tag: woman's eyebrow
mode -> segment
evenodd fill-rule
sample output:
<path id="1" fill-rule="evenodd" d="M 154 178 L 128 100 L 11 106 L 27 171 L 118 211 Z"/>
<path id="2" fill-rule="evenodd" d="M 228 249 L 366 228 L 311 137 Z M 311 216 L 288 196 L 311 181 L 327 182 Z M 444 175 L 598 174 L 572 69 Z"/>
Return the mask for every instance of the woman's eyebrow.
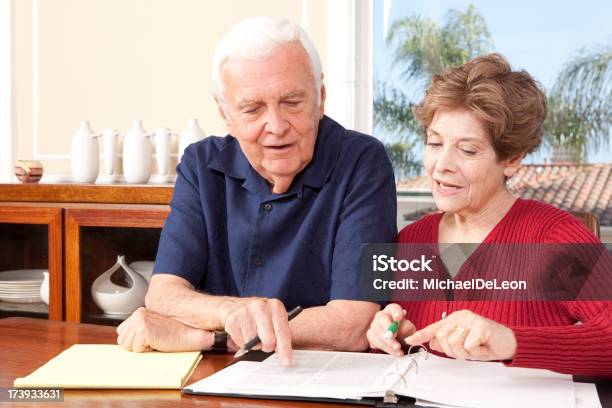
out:
<path id="1" fill-rule="evenodd" d="M 461 137 L 457 139 L 457 142 L 465 142 L 482 143 L 482 141 L 480 138 L 467 136 L 465 137 Z M 429 128 L 427 130 L 427 134 L 430 135 L 434 136 L 443 137 L 442 135 L 433 129 Z"/>
<path id="2" fill-rule="evenodd" d="M 463 137 L 458 139 L 459 142 L 470 142 L 477 143 L 482 143 L 482 141 L 480 138 L 472 137 Z"/>

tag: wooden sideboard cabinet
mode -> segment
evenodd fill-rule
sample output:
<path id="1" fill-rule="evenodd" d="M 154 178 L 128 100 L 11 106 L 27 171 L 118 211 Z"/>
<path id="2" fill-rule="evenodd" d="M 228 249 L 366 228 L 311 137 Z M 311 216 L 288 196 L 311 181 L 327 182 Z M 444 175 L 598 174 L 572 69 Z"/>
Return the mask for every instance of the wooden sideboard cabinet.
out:
<path id="1" fill-rule="evenodd" d="M 173 191 L 173 186 L 146 185 L 0 184 L 0 271 L 37 268 L 48 269 L 50 274 L 50 296 L 49 307 L 42 303 L 20 304 L 0 301 L 0 316 L 28 316 L 75 322 L 86 322 L 116 325 L 121 321 L 120 317 L 104 314 L 95 304 L 91 295 L 91 287 L 96 278 L 115 264 L 118 255 L 124 255 L 128 263 L 155 259 L 162 227 L 170 210 L 169 204 Z"/>
<path id="2" fill-rule="evenodd" d="M 103 313 L 94 303 L 91 294 L 91 287 L 96 278 L 115 264 L 119 255 L 123 255 L 128 263 L 136 261 L 154 261 L 162 228 L 170 208 L 162 205 L 103 204 L 71 206 L 65 209 L 65 243 L 66 293 L 71 294 L 65 298 L 67 322 L 112 323 L 120 319 Z"/>
<path id="3" fill-rule="evenodd" d="M 48 318 L 52 320 L 62 320 L 62 309 L 63 297 L 62 288 L 63 274 L 62 261 L 63 251 L 62 228 L 62 208 L 51 204 L 42 205 L 31 203 L 7 202 L 0 202 L 0 272 L 12 270 L 33 269 L 47 269 L 49 273 L 49 306 L 43 303 L 24 303 L 8 302 L 0 300 L 0 317 L 16 315 Z"/>

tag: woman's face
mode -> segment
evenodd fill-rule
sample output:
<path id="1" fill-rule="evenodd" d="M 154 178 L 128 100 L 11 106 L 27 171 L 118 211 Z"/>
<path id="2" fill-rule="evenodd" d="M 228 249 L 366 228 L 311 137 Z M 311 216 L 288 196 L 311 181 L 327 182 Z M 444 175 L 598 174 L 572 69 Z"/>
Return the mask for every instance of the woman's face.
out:
<path id="1" fill-rule="evenodd" d="M 435 203 L 441 211 L 465 215 L 479 212 L 498 194 L 505 192 L 505 176 L 511 176 L 520 163 L 520 159 L 499 161 L 481 121 L 471 111 L 464 109 L 438 111 L 427 131 L 427 136 L 424 159 L 426 170 L 432 184 L 432 190 Z"/>

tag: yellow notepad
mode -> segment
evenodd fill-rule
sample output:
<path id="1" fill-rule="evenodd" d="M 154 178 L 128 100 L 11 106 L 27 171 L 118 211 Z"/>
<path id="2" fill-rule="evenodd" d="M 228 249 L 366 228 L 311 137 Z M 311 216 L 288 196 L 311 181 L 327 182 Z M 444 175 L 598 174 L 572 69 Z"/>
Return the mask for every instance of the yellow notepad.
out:
<path id="1" fill-rule="evenodd" d="M 168 353 L 156 352 L 136 353 L 127 351 L 118 345 L 84 344 L 78 344 L 72 346 L 55 357 L 26 377 L 14 379 L 14 387 L 50 387 L 90 389 L 113 388 L 118 389 L 179 389 L 183 387 L 193 372 L 201 358 L 201 354 L 197 352 L 186 352 Z"/>

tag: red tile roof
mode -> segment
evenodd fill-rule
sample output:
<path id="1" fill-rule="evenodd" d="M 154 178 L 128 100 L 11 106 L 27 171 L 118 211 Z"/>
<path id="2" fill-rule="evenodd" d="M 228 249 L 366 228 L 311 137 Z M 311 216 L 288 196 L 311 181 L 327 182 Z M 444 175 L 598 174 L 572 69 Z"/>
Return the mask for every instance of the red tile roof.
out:
<path id="1" fill-rule="evenodd" d="M 539 200 L 569 211 L 593 212 L 598 218 L 602 226 L 612 226 L 612 163 L 598 164 L 573 164 L 561 163 L 559 164 L 534 164 L 522 166 L 518 173 L 509 180 L 508 185 L 510 191 L 523 198 Z M 418 191 L 431 190 L 426 177 L 421 176 L 413 179 L 398 182 L 398 190 Z M 413 220 L 415 216 L 424 214 L 422 209 L 418 214 L 406 214 L 404 219 Z M 436 211 L 433 207 L 429 212 Z"/>

